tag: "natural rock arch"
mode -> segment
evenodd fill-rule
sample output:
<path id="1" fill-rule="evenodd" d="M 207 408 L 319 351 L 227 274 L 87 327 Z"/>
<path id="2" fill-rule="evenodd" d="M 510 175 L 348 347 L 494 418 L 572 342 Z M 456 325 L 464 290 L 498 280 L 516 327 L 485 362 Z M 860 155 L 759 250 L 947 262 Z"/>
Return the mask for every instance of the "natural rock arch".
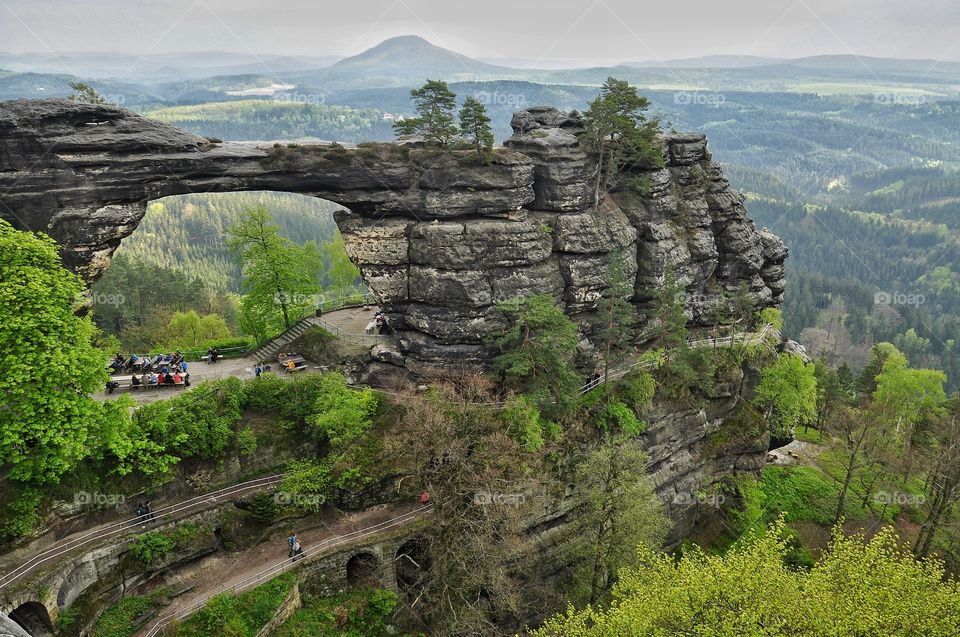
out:
<path id="1" fill-rule="evenodd" d="M 380 367 L 400 366 L 420 376 L 444 372 L 451 367 L 479 369 L 489 360 L 484 338 L 503 324 L 495 302 L 538 293 L 551 295 L 584 325 L 607 284 L 603 277 L 612 258 L 617 255 L 634 284 L 633 301 L 644 306 L 670 268 L 688 291 L 687 309 L 694 322 L 711 322 L 711 302 L 720 290 L 732 292 L 746 285 L 759 308 L 782 303 L 786 249 L 773 233 L 757 230 L 746 214 L 742 195 L 731 190 L 719 166 L 710 157 L 703 134 L 670 134 L 661 138 L 666 167 L 637 169 L 651 184 L 647 194 L 609 196 L 600 210 L 589 210 L 595 161 L 579 141 L 583 128 L 579 116 L 540 106 L 514 114 L 514 134 L 487 164 L 475 161 L 467 151 L 440 151 L 393 144 L 367 144 L 350 150 L 336 145 L 268 145 L 237 142 L 217 143 L 116 107 L 57 100 L 20 100 L 0 105 L 0 215 L 18 227 L 47 232 L 61 243 L 66 265 L 93 281 L 105 270 L 114 248 L 137 227 L 149 200 L 180 193 L 270 190 L 318 196 L 346 207 L 335 217 L 352 260 L 399 332 L 399 351 L 376 350 Z"/>
<path id="2" fill-rule="evenodd" d="M 345 566 L 346 580 L 348 585 L 354 587 L 377 587 L 381 584 L 381 580 L 383 575 L 383 565 L 380 558 L 373 553 L 367 551 L 363 551 L 355 554 L 348 559 Z"/>
<path id="3" fill-rule="evenodd" d="M 22 604 L 15 609 L 9 614 L 9 618 L 24 629 L 27 633 L 33 637 L 45 637 L 54 634 L 54 628 L 48 610 L 42 603 L 35 601 L 30 601 Z"/>

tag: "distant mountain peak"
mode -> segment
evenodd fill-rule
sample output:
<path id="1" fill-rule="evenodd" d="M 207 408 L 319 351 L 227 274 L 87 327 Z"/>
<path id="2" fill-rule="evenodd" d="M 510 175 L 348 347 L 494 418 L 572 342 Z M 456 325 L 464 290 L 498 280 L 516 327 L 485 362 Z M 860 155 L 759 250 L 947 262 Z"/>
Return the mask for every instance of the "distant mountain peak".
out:
<path id="1" fill-rule="evenodd" d="M 335 73 L 362 71 L 393 79 L 396 83 L 419 84 L 428 79 L 471 79 L 476 76 L 500 76 L 515 73 L 513 70 L 480 61 L 436 45 L 417 35 L 402 35 L 389 38 L 356 55 L 342 59 L 328 68 Z"/>

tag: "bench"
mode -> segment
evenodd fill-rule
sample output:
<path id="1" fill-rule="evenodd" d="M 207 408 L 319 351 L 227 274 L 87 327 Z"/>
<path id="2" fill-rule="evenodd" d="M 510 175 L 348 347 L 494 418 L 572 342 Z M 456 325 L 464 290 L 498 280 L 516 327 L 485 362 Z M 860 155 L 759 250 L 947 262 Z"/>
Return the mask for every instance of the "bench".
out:
<path id="1" fill-rule="evenodd" d="M 308 365 L 306 359 L 298 355 L 281 357 L 277 359 L 280 364 L 281 369 L 286 372 L 293 372 L 302 371 L 308 368 Z M 293 362 L 295 366 L 294 368 L 288 368 L 287 365 L 289 362 Z"/>

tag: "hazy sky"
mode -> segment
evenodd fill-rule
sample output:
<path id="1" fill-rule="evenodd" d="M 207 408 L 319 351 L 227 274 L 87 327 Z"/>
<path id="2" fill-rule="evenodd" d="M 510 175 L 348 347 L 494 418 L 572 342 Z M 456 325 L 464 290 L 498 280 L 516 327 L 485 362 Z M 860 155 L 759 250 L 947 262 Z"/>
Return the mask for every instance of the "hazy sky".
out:
<path id="1" fill-rule="evenodd" d="M 573 60 L 590 64 L 727 54 L 790 57 L 827 53 L 960 60 L 960 1 L 954 0 L 543 0 L 352 0 L 346 2 L 309 0 L 0 0 L 0 50 L 10 52 L 120 51 L 141 54 L 215 50 L 267 54 L 352 55 L 394 35 L 419 34 L 434 43 L 472 56 Z"/>

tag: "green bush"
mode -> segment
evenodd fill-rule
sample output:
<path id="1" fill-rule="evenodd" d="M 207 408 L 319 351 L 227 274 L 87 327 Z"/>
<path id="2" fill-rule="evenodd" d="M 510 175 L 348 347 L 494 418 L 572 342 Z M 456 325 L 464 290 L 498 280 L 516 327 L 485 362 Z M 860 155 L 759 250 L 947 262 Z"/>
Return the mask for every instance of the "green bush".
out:
<path id="1" fill-rule="evenodd" d="M 596 421 L 600 429 L 605 432 L 610 432 L 616 429 L 628 435 L 638 435 L 644 431 L 646 427 L 646 423 L 638 420 L 632 409 L 624 403 L 617 401 L 612 401 L 604 407 Z"/>
<path id="2" fill-rule="evenodd" d="M 212 598 L 204 608 L 178 626 L 173 633 L 177 637 L 255 637 L 275 614 L 296 582 L 295 573 L 285 573 L 249 591 L 236 595 L 226 592 Z"/>
<path id="3" fill-rule="evenodd" d="M 147 595 L 126 597 L 119 600 L 116 605 L 109 608 L 99 617 L 89 633 L 90 637 L 129 637 L 137 632 L 139 626 L 134 624 L 134 619 L 161 608 L 167 600 L 169 595 L 169 589 L 164 588 L 153 591 Z"/>
<path id="4" fill-rule="evenodd" d="M 398 606 L 398 598 L 391 592 L 380 589 L 351 589 L 344 593 L 329 597 L 306 598 L 303 605 L 274 633 L 275 637 L 385 637 L 396 632 L 387 624 Z"/>
<path id="5" fill-rule="evenodd" d="M 255 521 L 266 524 L 272 523 L 279 515 L 281 510 L 275 494 L 265 493 L 257 493 L 251 500 L 249 504 L 248 510 Z"/>
<path id="6" fill-rule="evenodd" d="M 234 446 L 241 455 L 250 455 L 256 450 L 258 445 L 256 435 L 251 427 L 246 427 L 236 432 L 234 442 Z"/>
<path id="7" fill-rule="evenodd" d="M 765 308 L 757 314 L 757 320 L 760 325 L 770 324 L 778 331 L 783 329 L 784 322 L 781 309 L 775 308 Z"/>
<path id="8" fill-rule="evenodd" d="M 524 395 L 519 395 L 510 399 L 501 411 L 501 415 L 510 433 L 519 443 L 525 451 L 534 452 L 542 448 L 545 444 L 544 435 L 548 425 L 547 419 L 543 418 L 540 411 L 532 399 Z"/>
<path id="9" fill-rule="evenodd" d="M 173 539 L 161 532 L 147 532 L 136 537 L 131 544 L 129 550 L 132 555 L 146 565 L 149 565 L 159 561 L 173 549 L 175 543 Z"/>
<path id="10" fill-rule="evenodd" d="M 21 485 L 16 487 L 13 497 L 3 511 L 2 526 L 2 536 L 5 540 L 23 537 L 33 532 L 40 522 L 39 508 L 42 500 L 42 493 L 40 489 L 30 486 Z"/>

